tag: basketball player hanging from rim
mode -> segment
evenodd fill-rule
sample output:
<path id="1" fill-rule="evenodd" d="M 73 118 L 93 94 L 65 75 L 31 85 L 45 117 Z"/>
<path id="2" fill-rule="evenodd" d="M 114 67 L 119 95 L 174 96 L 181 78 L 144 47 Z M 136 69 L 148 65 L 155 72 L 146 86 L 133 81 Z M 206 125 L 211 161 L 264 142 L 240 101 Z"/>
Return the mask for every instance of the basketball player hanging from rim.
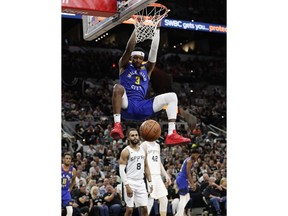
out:
<path id="1" fill-rule="evenodd" d="M 177 95 L 173 92 L 161 94 L 149 99 L 145 99 L 147 92 L 150 78 L 156 63 L 158 49 L 160 37 L 160 30 L 157 28 L 151 42 L 151 46 L 148 57 L 148 61 L 144 63 L 144 49 L 137 47 L 135 49 L 136 41 L 136 30 L 134 30 L 128 41 L 125 51 L 119 61 L 119 84 L 115 84 L 113 88 L 112 102 L 114 117 L 114 127 L 112 130 L 110 135 L 115 139 L 124 138 L 121 123 L 121 118 L 128 120 L 143 120 L 162 110 L 164 106 L 167 106 L 166 112 L 168 119 L 168 134 L 165 140 L 165 145 L 174 145 L 188 143 L 192 140 L 185 138 L 179 135 L 176 131 L 176 127 L 175 123 L 177 118 L 178 100 Z"/>

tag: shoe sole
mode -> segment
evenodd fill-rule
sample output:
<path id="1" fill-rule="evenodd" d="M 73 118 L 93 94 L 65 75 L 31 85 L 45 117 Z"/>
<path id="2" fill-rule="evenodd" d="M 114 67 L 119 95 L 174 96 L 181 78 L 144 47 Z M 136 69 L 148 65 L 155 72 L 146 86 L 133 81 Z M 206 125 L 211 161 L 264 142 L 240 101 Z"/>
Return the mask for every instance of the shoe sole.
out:
<path id="1" fill-rule="evenodd" d="M 122 140 L 124 137 L 122 139 L 121 136 L 117 133 L 111 133 L 110 135 L 113 139 L 118 140 L 121 138 Z"/>
<path id="2" fill-rule="evenodd" d="M 168 144 L 165 143 L 166 146 L 174 146 L 178 145 L 187 144 L 191 143 L 191 141 L 187 141 L 187 142 L 176 143 Z"/>

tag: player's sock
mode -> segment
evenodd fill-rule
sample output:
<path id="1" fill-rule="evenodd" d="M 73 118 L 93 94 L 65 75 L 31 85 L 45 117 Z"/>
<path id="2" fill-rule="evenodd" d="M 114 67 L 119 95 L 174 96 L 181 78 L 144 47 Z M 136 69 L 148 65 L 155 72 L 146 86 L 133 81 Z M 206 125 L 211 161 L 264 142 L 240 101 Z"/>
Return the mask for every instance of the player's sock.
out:
<path id="1" fill-rule="evenodd" d="M 174 131 L 176 127 L 175 124 L 176 126 L 175 122 L 168 122 L 168 135 L 172 134 L 173 133 L 173 129 Z"/>
<path id="2" fill-rule="evenodd" d="M 180 200 L 178 205 L 177 212 L 175 216 L 180 216 L 184 215 L 185 207 L 188 202 L 190 198 L 190 195 L 188 194 L 184 195 L 185 196 L 181 195 L 180 196 Z"/>
<path id="3" fill-rule="evenodd" d="M 66 206 L 67 213 L 66 216 L 72 216 L 73 212 L 73 210 L 72 206 Z"/>
<path id="4" fill-rule="evenodd" d="M 120 124 L 121 118 L 121 114 L 115 114 L 113 115 L 114 119 L 114 123 L 115 123 L 119 122 Z"/>

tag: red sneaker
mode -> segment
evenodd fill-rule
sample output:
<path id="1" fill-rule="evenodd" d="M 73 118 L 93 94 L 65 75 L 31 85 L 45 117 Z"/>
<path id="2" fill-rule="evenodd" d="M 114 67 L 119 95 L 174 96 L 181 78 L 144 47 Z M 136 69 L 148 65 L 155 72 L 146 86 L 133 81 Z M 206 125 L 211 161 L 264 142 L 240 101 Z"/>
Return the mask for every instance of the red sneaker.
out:
<path id="1" fill-rule="evenodd" d="M 110 135 L 113 139 L 119 140 L 120 138 L 123 139 L 124 137 L 124 135 L 122 131 L 122 127 L 120 123 L 119 122 L 115 122 L 117 123 L 114 123 L 114 127 L 111 132 Z"/>
<path id="2" fill-rule="evenodd" d="M 180 135 L 175 131 L 177 130 L 173 130 L 173 133 L 171 134 L 166 136 L 165 143 L 167 145 L 175 145 L 187 143 L 189 143 L 192 141 L 188 138 L 185 138 Z"/>

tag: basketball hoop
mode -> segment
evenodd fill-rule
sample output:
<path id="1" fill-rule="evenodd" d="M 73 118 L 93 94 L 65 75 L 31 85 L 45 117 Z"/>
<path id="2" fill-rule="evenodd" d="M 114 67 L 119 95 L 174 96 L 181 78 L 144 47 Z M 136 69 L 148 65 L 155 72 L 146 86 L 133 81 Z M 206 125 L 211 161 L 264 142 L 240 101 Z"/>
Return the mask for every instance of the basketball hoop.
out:
<path id="1" fill-rule="evenodd" d="M 152 3 L 142 10 L 137 13 L 131 17 L 134 21 L 134 25 L 136 30 L 136 43 L 143 42 L 144 40 L 151 39 L 151 41 L 153 37 L 156 29 L 162 19 L 167 16 L 167 15 L 169 11 L 166 6 L 163 5 L 158 3 Z"/>

